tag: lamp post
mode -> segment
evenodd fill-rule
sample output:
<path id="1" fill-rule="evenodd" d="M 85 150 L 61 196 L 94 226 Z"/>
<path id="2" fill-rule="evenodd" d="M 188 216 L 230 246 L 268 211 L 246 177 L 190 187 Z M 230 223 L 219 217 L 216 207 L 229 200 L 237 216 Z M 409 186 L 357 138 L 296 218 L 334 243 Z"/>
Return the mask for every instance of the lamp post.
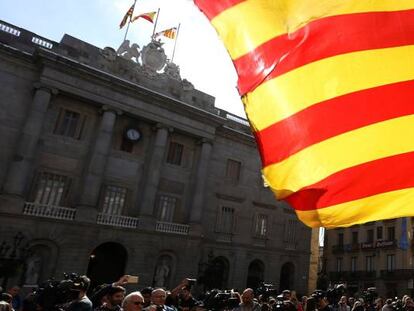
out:
<path id="1" fill-rule="evenodd" d="M 25 262 L 29 254 L 29 246 L 27 242 L 23 247 L 22 244 L 23 240 L 25 240 L 25 236 L 19 231 L 13 238 L 12 242 L 10 242 L 3 240 L 0 245 L 0 277 L 3 278 L 2 283 L 2 288 L 7 288 L 7 285 L 9 278 L 15 276 L 19 271 L 24 272 Z"/>

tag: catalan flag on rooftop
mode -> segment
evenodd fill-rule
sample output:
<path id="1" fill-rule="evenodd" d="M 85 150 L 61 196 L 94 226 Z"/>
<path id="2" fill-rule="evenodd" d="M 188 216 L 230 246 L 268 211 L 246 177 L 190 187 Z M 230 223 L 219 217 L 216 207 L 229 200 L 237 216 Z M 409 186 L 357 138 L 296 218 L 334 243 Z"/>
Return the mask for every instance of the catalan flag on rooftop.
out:
<path id="1" fill-rule="evenodd" d="M 177 34 L 177 27 L 173 27 L 159 32 L 154 35 L 156 37 L 161 36 L 161 35 L 170 39 L 175 39 Z"/>
<path id="2" fill-rule="evenodd" d="M 154 20 L 157 13 L 156 11 L 152 11 L 154 12 L 143 13 L 133 17 L 131 20 L 131 22 L 133 22 L 140 18 L 144 19 L 152 23 L 154 23 Z"/>
<path id="3" fill-rule="evenodd" d="M 263 170 L 266 180 L 278 198 L 289 202 L 301 220 L 309 226 L 330 228 L 387 219 L 414 215 L 414 0 L 195 0 L 196 4 L 210 20 L 223 41 L 233 61 L 239 77 L 238 86 L 262 158 Z"/>

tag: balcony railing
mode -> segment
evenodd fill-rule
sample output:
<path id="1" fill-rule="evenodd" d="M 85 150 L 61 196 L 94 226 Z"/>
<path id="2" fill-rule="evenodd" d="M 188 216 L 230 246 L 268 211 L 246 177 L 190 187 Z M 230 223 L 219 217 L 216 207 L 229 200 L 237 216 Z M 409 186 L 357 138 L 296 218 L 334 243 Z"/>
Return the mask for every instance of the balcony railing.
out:
<path id="1" fill-rule="evenodd" d="M 329 275 L 331 281 L 343 281 L 362 280 L 371 280 L 376 278 L 376 271 L 342 271 L 340 272 L 330 272 Z"/>
<path id="2" fill-rule="evenodd" d="M 26 202 L 23 210 L 23 214 L 33 216 L 65 220 L 74 220 L 76 212 L 76 209 L 72 208 L 42 204 L 29 202 Z"/>
<path id="3" fill-rule="evenodd" d="M 137 228 L 139 223 L 139 219 L 134 217 L 125 216 L 99 213 L 97 217 L 97 224 L 108 225 L 119 227 L 130 228 Z"/>
<path id="4" fill-rule="evenodd" d="M 381 270 L 380 273 L 382 279 L 389 280 L 405 280 L 412 279 L 414 276 L 413 270 L 409 269 L 399 269 L 395 270 Z"/>
<path id="5" fill-rule="evenodd" d="M 332 247 L 332 251 L 334 254 L 343 253 L 345 250 L 345 245 L 341 244 L 337 245 L 333 245 Z"/>
<path id="6" fill-rule="evenodd" d="M 156 224 L 156 231 L 160 232 L 169 233 L 179 234 L 184 235 L 188 235 L 190 226 L 189 225 L 174 223 L 157 221 Z"/>

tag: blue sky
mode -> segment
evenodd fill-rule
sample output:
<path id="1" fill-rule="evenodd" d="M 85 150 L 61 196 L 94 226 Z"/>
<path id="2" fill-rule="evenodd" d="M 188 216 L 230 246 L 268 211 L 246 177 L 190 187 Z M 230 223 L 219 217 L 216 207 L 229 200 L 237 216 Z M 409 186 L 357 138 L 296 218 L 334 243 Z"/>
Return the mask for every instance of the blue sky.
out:
<path id="1" fill-rule="evenodd" d="M 180 66 L 182 78 L 187 78 L 198 89 L 216 97 L 216 106 L 244 117 L 243 107 L 236 89 L 237 77 L 229 56 L 208 21 L 194 5 L 191 0 L 138 0 L 136 5 L 135 14 L 153 11 L 161 8 L 157 27 L 158 31 L 181 24 L 174 61 Z M 66 33 L 99 47 L 111 46 L 116 49 L 122 42 L 126 29 L 119 30 L 119 24 L 124 14 L 132 4 L 134 0 L 0 0 L 0 19 L 31 31 L 52 40 L 57 41 Z M 128 39 L 142 47 L 147 44 L 152 33 L 153 24 L 141 19 L 131 25 L 128 35 Z M 171 57 L 174 42 L 166 38 L 164 47 L 168 57 Z"/>

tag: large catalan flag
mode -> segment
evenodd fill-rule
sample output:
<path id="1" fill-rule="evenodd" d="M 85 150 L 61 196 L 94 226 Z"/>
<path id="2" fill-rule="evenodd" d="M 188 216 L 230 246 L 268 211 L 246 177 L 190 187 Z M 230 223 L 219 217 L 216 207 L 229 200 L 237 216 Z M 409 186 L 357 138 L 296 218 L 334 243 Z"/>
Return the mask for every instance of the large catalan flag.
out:
<path id="1" fill-rule="evenodd" d="M 205 13 L 221 37 L 233 61 L 239 76 L 238 87 L 261 154 L 265 178 L 277 197 L 291 203 L 301 221 L 312 227 L 328 227 L 347 226 L 370 221 L 414 215 L 414 0 L 195 0 L 196 5 Z"/>

